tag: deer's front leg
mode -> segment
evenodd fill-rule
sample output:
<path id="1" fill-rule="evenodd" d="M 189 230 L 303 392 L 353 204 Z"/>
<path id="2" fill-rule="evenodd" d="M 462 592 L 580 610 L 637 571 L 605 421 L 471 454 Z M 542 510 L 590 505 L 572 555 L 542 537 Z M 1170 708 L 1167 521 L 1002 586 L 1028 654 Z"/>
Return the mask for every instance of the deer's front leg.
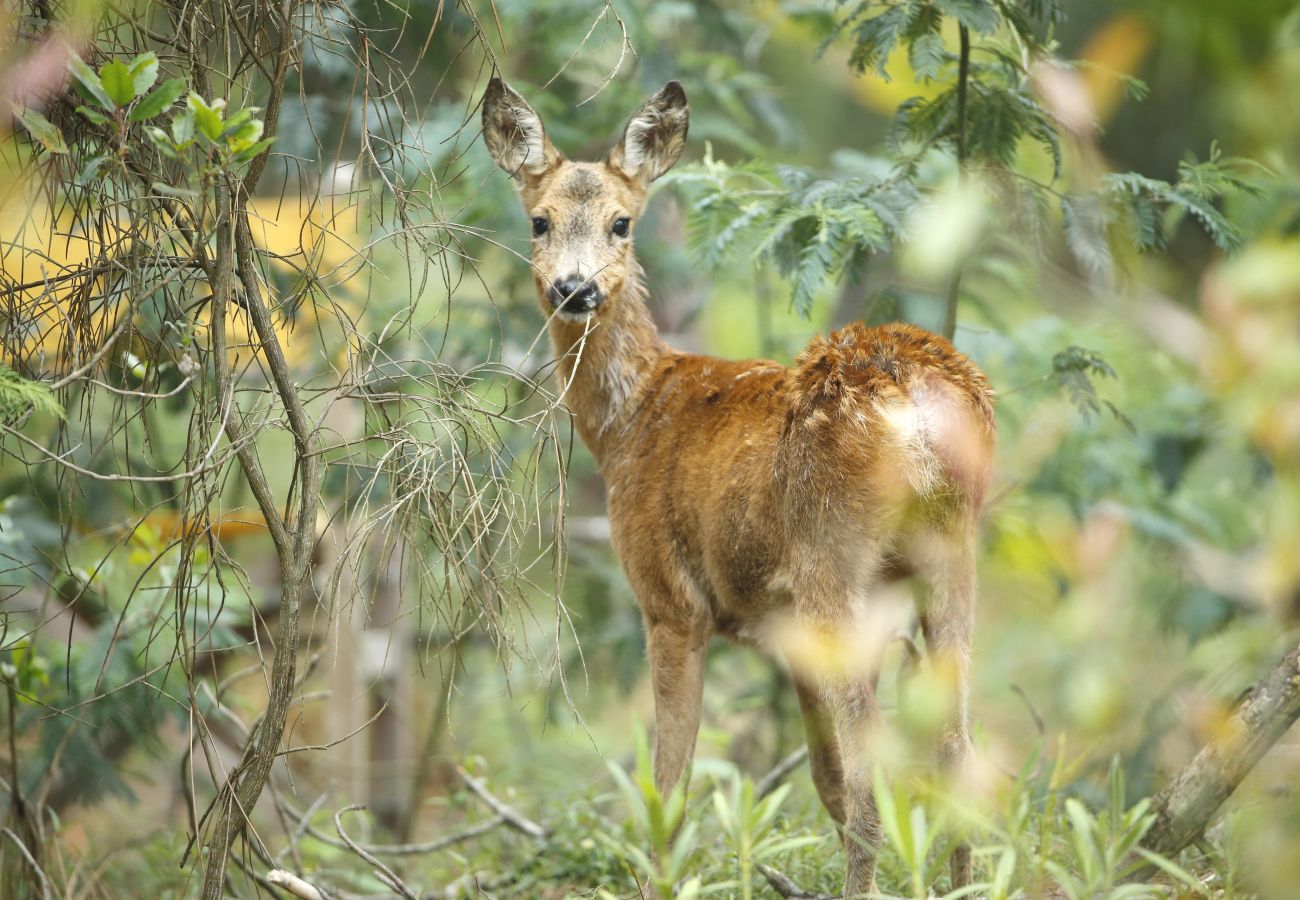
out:
<path id="1" fill-rule="evenodd" d="M 654 778 L 657 790 L 665 798 L 678 783 L 693 757 L 700 721 L 705 654 L 709 632 L 702 624 L 653 622 L 647 618 L 647 646 L 655 704 Z"/>
<path id="2" fill-rule="evenodd" d="M 813 783 L 825 808 L 837 825 L 841 826 L 845 823 L 844 802 L 844 774 L 841 754 L 832 711 L 825 702 L 816 685 L 805 676 L 794 673 L 793 678 L 804 724 Z"/>

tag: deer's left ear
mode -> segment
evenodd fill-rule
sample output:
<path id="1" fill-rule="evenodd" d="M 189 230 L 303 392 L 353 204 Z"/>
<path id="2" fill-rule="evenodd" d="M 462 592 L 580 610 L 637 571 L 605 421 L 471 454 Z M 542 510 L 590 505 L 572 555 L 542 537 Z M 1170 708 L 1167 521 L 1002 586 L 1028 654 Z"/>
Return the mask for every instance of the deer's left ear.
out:
<path id="1" fill-rule="evenodd" d="M 641 107 L 627 124 L 622 141 L 610 152 L 609 164 L 629 176 L 645 184 L 661 176 L 673 166 L 684 149 L 688 130 L 689 110 L 684 88 L 679 81 L 670 81 Z"/>

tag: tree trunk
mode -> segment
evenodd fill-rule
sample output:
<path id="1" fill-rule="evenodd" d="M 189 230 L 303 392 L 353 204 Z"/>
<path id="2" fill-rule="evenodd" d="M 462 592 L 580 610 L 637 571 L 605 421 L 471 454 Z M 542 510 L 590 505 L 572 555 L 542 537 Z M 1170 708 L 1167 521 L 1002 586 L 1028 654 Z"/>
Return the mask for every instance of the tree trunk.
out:
<path id="1" fill-rule="evenodd" d="M 1204 831 L 1214 814 L 1269 749 L 1300 716 L 1300 648 L 1298 644 L 1276 666 L 1254 685 L 1234 712 L 1220 737 L 1205 746 L 1153 799 L 1159 817 L 1142 843 L 1149 849 L 1164 855 L 1176 854 L 1196 840 Z"/>

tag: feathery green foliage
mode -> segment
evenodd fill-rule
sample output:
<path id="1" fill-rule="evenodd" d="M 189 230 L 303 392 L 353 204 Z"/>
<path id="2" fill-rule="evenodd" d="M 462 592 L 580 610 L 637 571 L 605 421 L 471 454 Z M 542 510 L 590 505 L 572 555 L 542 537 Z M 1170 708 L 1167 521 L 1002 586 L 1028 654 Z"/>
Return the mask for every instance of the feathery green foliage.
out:
<path id="1" fill-rule="evenodd" d="M 63 418 L 65 413 L 45 382 L 26 379 L 14 372 L 9 366 L 0 364 L 0 419 L 9 424 L 31 411 L 40 414 L 48 414 Z"/>
<path id="2" fill-rule="evenodd" d="M 807 169 L 785 166 L 771 167 L 756 163 L 732 167 L 707 153 L 702 163 L 663 179 L 679 185 L 687 199 L 691 254 L 709 269 L 717 269 L 741 255 L 757 263 L 770 259 L 793 286 L 792 303 L 801 314 L 809 315 L 816 295 L 829 278 L 860 271 L 871 253 L 886 251 L 902 231 L 905 218 L 917 199 L 908 179 L 889 177 L 875 179 L 858 176 L 819 178 Z"/>
<path id="3" fill-rule="evenodd" d="M 1223 201 L 1237 192 L 1252 191 L 1247 160 L 1223 157 L 1216 146 L 1205 161 L 1181 163 L 1177 182 L 1169 183 L 1134 173 L 1106 174 L 1095 188 L 1063 193 L 1053 186 L 1066 176 L 1060 123 L 1034 90 L 1035 66 L 1058 65 L 1050 29 L 1064 15 L 1058 3 L 979 0 L 888 0 L 853 4 L 830 31 L 822 50 L 844 37 L 850 42 L 849 65 L 856 71 L 888 78 L 894 50 L 905 49 L 915 77 L 940 85 L 936 93 L 908 98 L 898 106 L 889 133 L 886 172 L 873 181 L 842 173 L 819 176 L 805 170 L 772 169 L 761 164 L 726 166 L 707 156 L 703 164 L 672 179 L 685 190 L 690 210 L 691 244 L 698 262 L 715 272 L 725 268 L 733 248 L 746 247 L 759 258 L 769 256 L 791 286 L 791 307 L 806 317 L 819 290 L 832 280 L 861 275 L 871 257 L 888 252 L 908 236 L 909 220 L 943 184 L 952 168 L 932 163 L 934 153 L 951 158 L 964 147 L 964 167 L 982 176 L 991 192 L 1008 195 L 1014 205 L 1046 209 L 1054 197 L 1059 205 L 1064 242 L 1086 274 L 1108 281 L 1114 268 L 1116 240 L 1140 250 L 1163 249 L 1178 222 L 1189 215 L 1223 251 L 1239 247 L 1243 236 L 1219 209 Z M 976 36 L 964 85 L 958 55 L 947 51 L 942 35 L 944 19 L 951 19 Z M 1051 183 L 1036 181 L 1023 151 L 1026 142 L 1039 146 L 1051 161 Z M 1047 252 L 1037 235 L 1025 235 Z"/>

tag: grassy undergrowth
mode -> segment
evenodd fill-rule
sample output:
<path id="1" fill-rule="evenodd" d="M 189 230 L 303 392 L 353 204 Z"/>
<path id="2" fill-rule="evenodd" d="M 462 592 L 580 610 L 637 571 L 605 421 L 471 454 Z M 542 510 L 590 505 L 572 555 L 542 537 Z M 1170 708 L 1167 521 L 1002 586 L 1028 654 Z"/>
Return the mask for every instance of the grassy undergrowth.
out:
<path id="1" fill-rule="evenodd" d="M 382 854 L 383 860 L 417 897 L 759 898 L 780 896 L 762 870 L 776 871 L 809 897 L 838 895 L 843 862 L 839 838 L 817 799 L 804 766 L 762 797 L 754 780 L 722 760 L 698 760 L 689 791 L 662 797 L 653 788 L 649 757 L 642 740 L 636 764 L 629 773 L 612 762 L 602 786 L 567 797 L 530 796 L 523 785 L 496 784 L 483 772 L 492 790 L 546 827 L 547 837 L 536 840 L 504 826 L 432 854 Z M 1070 782 L 1080 761 L 1048 760 L 1035 751 L 1019 774 L 1007 774 L 979 799 L 959 799 L 925 772 L 876 774 L 876 794 L 885 837 L 878 858 L 878 895 L 883 898 L 1037 898 L 1252 897 L 1269 895 L 1246 886 L 1245 862 L 1232 815 L 1178 860 L 1159 857 L 1137 846 L 1155 818 L 1146 799 L 1128 803 L 1121 766 L 1114 760 L 1104 786 Z M 311 816 L 311 826 L 291 852 L 283 839 L 272 841 L 277 863 L 300 873 L 335 897 L 393 895 L 389 886 L 359 856 L 312 835 L 335 835 L 333 813 L 324 809 Z M 178 835 L 171 831 L 156 836 L 127 864 L 102 871 L 99 886 L 104 896 L 136 896 L 144 883 L 152 897 L 187 897 L 197 888 L 183 871 L 164 863 L 179 850 Z M 490 813 L 465 790 L 445 797 L 446 834 L 487 820 Z M 968 840 L 974 849 L 976 884 L 959 891 L 949 889 L 948 854 L 958 839 Z M 352 839 L 381 843 L 383 835 L 368 832 L 364 819 L 347 821 Z M 266 870 L 253 858 L 248 871 Z"/>

